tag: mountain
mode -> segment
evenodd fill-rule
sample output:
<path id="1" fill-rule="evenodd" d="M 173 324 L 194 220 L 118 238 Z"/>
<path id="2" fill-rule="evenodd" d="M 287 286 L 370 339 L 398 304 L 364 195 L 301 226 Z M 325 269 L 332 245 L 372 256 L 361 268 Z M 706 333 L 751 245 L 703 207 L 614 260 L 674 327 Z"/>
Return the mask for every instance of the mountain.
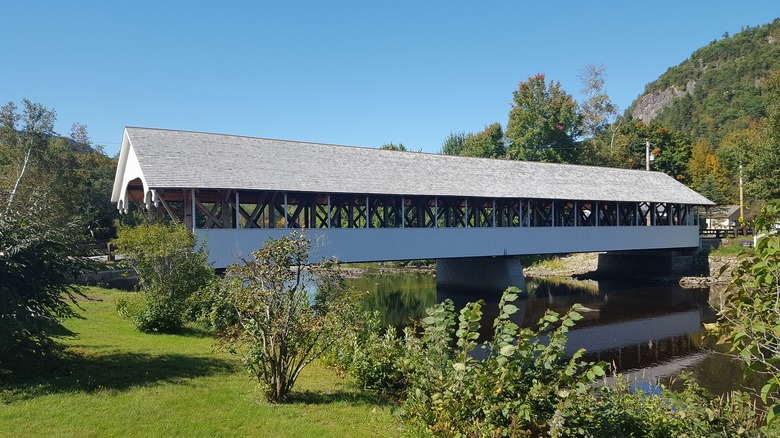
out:
<path id="1" fill-rule="evenodd" d="M 727 35 L 695 51 L 689 58 L 678 65 L 669 69 L 655 81 L 647 85 L 645 90 L 631 106 L 629 112 L 633 118 L 647 124 L 651 122 L 685 134 L 696 140 L 707 140 L 717 147 L 723 136 L 732 131 L 744 128 L 766 115 L 768 100 L 764 92 L 764 85 L 771 72 L 780 70 L 780 19 L 776 19 L 771 23 L 757 27 L 748 27 L 733 36 Z"/>

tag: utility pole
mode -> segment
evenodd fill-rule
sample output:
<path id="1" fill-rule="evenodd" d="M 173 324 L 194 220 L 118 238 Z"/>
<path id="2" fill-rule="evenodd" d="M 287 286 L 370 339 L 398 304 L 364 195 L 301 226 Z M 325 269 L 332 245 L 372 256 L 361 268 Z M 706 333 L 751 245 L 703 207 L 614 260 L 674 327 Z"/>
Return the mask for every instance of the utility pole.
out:
<path id="1" fill-rule="evenodd" d="M 744 204 L 743 181 L 743 167 L 741 163 L 739 166 L 739 189 L 740 211 L 740 225 L 744 224 Z"/>
<path id="2" fill-rule="evenodd" d="M 648 139 L 646 142 L 646 171 L 650 171 L 650 143 Z"/>

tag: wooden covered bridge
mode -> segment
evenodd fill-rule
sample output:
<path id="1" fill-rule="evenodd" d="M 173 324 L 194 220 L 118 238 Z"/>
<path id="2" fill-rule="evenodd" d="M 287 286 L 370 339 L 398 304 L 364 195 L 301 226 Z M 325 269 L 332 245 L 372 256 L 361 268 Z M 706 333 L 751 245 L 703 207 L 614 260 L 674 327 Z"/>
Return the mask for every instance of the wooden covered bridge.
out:
<path id="1" fill-rule="evenodd" d="M 168 218 L 182 223 L 207 240 L 211 260 L 220 268 L 260 247 L 268 238 L 288 235 L 288 228 L 306 228 L 308 236 L 325 242 L 316 256 L 335 256 L 345 262 L 421 259 L 440 259 L 440 278 L 449 271 L 485 270 L 475 258 L 530 254 L 689 248 L 699 246 L 697 211 L 700 206 L 711 206 L 712 202 L 663 173 L 610 168 L 461 157 L 194 132 L 127 127 L 124 134 L 112 198 L 120 210 L 155 207 L 160 219 Z"/>

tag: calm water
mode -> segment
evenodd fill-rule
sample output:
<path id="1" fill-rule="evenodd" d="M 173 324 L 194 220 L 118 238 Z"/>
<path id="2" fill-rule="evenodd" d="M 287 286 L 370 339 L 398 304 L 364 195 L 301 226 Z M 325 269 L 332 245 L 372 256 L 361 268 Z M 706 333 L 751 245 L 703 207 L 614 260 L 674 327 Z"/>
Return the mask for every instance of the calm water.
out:
<path id="1" fill-rule="evenodd" d="M 636 382 L 664 382 L 684 370 L 690 372 L 699 383 L 712 392 L 719 394 L 739 386 L 742 372 L 739 362 L 711 351 L 711 341 L 704 336 L 703 324 L 715 321 L 715 314 L 708 302 L 711 292 L 707 289 L 683 289 L 675 285 L 644 284 L 610 281 L 581 281 L 570 279 L 540 279 L 528 278 L 528 295 L 515 303 L 521 310 L 515 315 L 515 322 L 527 327 L 533 327 L 548 308 L 563 314 L 576 302 L 586 307 L 579 311 L 584 317 L 569 334 L 568 350 L 572 352 L 585 347 L 588 360 L 602 360 L 614 364 L 620 372 Z M 498 294 L 475 294 L 436 289 L 434 276 L 421 274 L 395 274 L 391 275 L 368 275 L 348 281 L 357 289 L 368 291 L 365 303 L 367 309 L 381 311 L 384 326 L 402 327 L 425 316 L 425 309 L 447 298 L 451 298 L 459 311 L 468 301 L 484 300 L 483 336 L 489 336 L 493 320 L 497 315 Z"/>

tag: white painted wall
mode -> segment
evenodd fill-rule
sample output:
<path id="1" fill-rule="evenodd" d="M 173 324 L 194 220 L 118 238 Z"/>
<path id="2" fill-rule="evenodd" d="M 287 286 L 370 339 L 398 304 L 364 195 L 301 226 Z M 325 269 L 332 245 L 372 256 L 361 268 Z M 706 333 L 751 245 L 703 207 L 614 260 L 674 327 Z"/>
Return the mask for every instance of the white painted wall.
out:
<path id="1" fill-rule="evenodd" d="M 314 255 L 316 259 L 335 256 L 342 262 L 353 262 L 448 258 L 606 251 L 685 248 L 695 248 L 699 246 L 698 226 L 628 226 L 624 227 L 559 227 L 475 228 L 311 229 L 306 231 L 307 237 L 318 243 L 318 249 Z M 196 233 L 200 240 L 206 238 L 211 263 L 218 268 L 224 267 L 236 261 L 238 255 L 247 255 L 259 248 L 271 237 L 277 238 L 289 235 L 290 229 L 197 229 Z"/>

